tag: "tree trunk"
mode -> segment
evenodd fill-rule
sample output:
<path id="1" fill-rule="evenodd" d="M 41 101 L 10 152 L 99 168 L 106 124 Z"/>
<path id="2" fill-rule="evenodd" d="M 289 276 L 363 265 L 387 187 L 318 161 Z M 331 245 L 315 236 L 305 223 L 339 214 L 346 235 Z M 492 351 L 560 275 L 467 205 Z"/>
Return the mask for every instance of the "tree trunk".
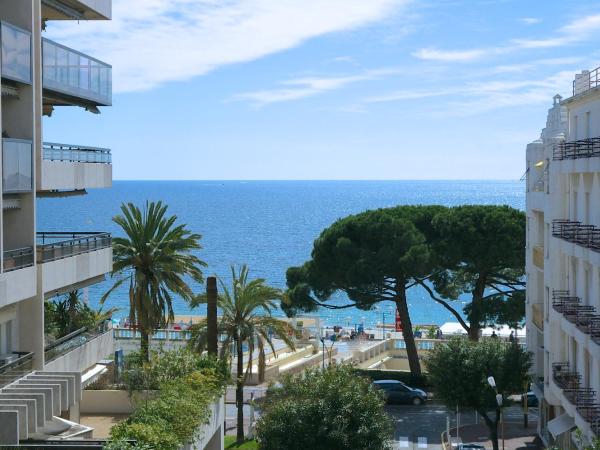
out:
<path id="1" fill-rule="evenodd" d="M 148 332 L 144 330 L 140 330 L 141 337 L 140 340 L 140 355 L 143 361 L 145 362 L 149 362 L 149 334 Z"/>
<path id="2" fill-rule="evenodd" d="M 491 420 L 485 411 L 479 411 L 480 415 L 483 417 L 487 427 L 488 427 L 490 440 L 492 441 L 493 450 L 499 450 L 498 433 L 498 425 L 500 418 L 500 414 L 498 410 L 496 410 L 496 419 L 493 421 Z"/>
<path id="3" fill-rule="evenodd" d="M 396 291 L 396 305 L 402 325 L 403 335 L 409 363 L 410 371 L 412 375 L 421 375 L 421 368 L 411 322 L 406 297 L 405 286 L 398 283 Z"/>
<path id="4" fill-rule="evenodd" d="M 237 416 L 237 435 L 236 440 L 238 444 L 242 444 L 244 441 L 244 423 L 243 400 L 244 374 L 243 355 L 243 347 L 241 339 L 236 339 L 237 353 L 237 367 L 236 394 Z"/>
<path id="5" fill-rule="evenodd" d="M 258 359 L 258 375 L 259 383 L 260 383 L 264 382 L 265 378 L 266 363 L 264 350 L 260 350 L 259 352 Z"/>
<path id="6" fill-rule="evenodd" d="M 469 319 L 469 338 L 474 341 L 478 341 L 480 336 L 483 304 L 483 298 L 485 290 L 485 284 L 486 274 L 480 274 L 475 284 L 474 290 L 472 294 L 471 309 L 468 319 Z"/>

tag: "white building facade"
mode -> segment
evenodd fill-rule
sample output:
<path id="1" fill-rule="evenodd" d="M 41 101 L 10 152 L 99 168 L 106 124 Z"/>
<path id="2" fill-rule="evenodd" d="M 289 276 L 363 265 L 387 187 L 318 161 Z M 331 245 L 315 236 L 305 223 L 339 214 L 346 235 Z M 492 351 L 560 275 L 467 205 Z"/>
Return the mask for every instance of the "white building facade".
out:
<path id="1" fill-rule="evenodd" d="M 576 75 L 571 97 L 564 99 L 556 95 L 540 138 L 527 146 L 527 247 L 526 251 L 527 295 L 527 332 L 528 348 L 533 354 L 533 389 L 540 402 L 539 435 L 547 445 L 554 444 L 562 449 L 577 448 L 577 429 L 587 441 L 600 434 L 600 81 L 597 70 Z"/>
<path id="2" fill-rule="evenodd" d="M 90 188 L 109 188 L 112 183 L 111 150 L 96 147 L 93 142 L 74 146 L 65 135 L 65 144 L 43 142 L 42 116 L 50 116 L 57 107 L 80 107 L 81 114 L 97 113 L 112 102 L 112 67 L 94 57 L 45 38 L 43 30 L 50 29 L 57 20 L 71 20 L 74 27 L 81 20 L 107 20 L 111 18 L 111 0 L 0 0 L 1 88 L 0 108 L 2 192 L 0 199 L 0 373 L 0 444 L 13 444 L 26 439 L 45 439 L 71 435 L 88 436 L 90 431 L 78 425 L 78 401 L 90 370 L 95 370 L 96 362 L 107 357 L 113 350 L 112 333 L 107 329 L 89 330 L 48 346 L 44 333 L 44 301 L 56 295 L 79 289 L 101 281 L 112 268 L 111 235 L 98 230 L 91 232 L 68 230 L 61 232 L 47 232 L 36 228 L 36 202 L 43 197 L 64 197 L 83 194 Z"/>

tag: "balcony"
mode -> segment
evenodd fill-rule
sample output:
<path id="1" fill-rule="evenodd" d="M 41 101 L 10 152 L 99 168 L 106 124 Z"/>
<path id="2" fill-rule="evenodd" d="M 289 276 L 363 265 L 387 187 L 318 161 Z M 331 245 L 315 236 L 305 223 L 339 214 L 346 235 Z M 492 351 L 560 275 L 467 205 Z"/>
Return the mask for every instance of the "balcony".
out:
<path id="1" fill-rule="evenodd" d="M 582 94 L 600 85 L 600 67 L 590 71 L 585 70 L 581 74 L 577 74 L 573 83 L 573 88 L 572 92 L 574 96 Z"/>
<path id="2" fill-rule="evenodd" d="M 45 347 L 45 363 L 44 370 L 55 372 L 83 372 L 93 366 L 99 361 L 108 358 L 112 353 L 114 349 L 113 336 L 113 331 L 109 321 L 98 324 L 95 328 L 90 329 L 84 328 L 75 331 L 59 339 Z"/>
<path id="3" fill-rule="evenodd" d="M 593 225 L 585 225 L 580 222 L 567 220 L 558 219 L 553 221 L 552 235 L 558 238 L 575 244 L 600 253 L 600 228 Z"/>
<path id="4" fill-rule="evenodd" d="M 569 322 L 573 324 L 582 332 L 590 336 L 591 340 L 600 346 L 600 314 L 597 314 L 596 308 L 590 305 L 584 305 L 579 297 L 571 296 L 568 291 L 560 290 L 554 290 L 553 295 L 552 306 L 555 311 L 559 313 Z"/>
<path id="5" fill-rule="evenodd" d="M 104 275 L 112 271 L 112 258 L 111 237 L 110 233 L 56 232 L 37 233 L 37 263 L 42 266 L 42 274 L 43 290 L 46 295 L 54 295 L 104 280 Z"/>
<path id="6" fill-rule="evenodd" d="M 27 247 L 16 249 L 3 251 L 2 260 L 3 273 L 0 273 L 0 292 L 3 292 L 0 296 L 0 308 L 35 296 L 36 294 L 36 269 L 34 266 L 34 252 L 33 247 Z"/>
<path id="7" fill-rule="evenodd" d="M 55 20 L 102 20 L 111 19 L 112 13 L 112 0 L 42 0 L 42 15 L 44 19 Z"/>
<path id="8" fill-rule="evenodd" d="M 111 151 L 107 149 L 91 147 L 49 143 L 44 143 L 41 166 L 37 190 L 39 192 L 66 191 L 81 191 L 87 189 L 112 187 L 112 164 Z"/>
<path id="9" fill-rule="evenodd" d="M 532 311 L 532 315 L 531 319 L 534 324 L 539 330 L 543 331 L 544 327 L 544 311 L 543 304 L 539 303 L 536 303 L 531 305 Z"/>
<path id="10" fill-rule="evenodd" d="M 535 266 L 542 270 L 544 270 L 544 247 L 542 246 L 533 246 L 533 256 L 532 254 L 533 263 Z"/>
<path id="11" fill-rule="evenodd" d="M 26 84 L 32 84 L 32 59 L 31 54 L 32 44 L 31 33 L 8 23 L 1 21 L 0 26 L 1 56 L 1 72 L 2 78 Z"/>
<path id="12" fill-rule="evenodd" d="M 43 77 L 44 105 L 75 105 L 87 107 L 92 109 L 97 106 L 109 106 L 112 102 L 112 67 L 107 64 L 96 59 L 47 39 L 42 39 L 43 63 Z"/>
<path id="13" fill-rule="evenodd" d="M 598 433 L 600 426 L 600 406 L 597 402 L 595 390 L 582 386 L 581 381 L 581 376 L 578 372 L 570 370 L 570 364 L 567 362 L 558 362 L 552 364 L 553 379 L 555 383 L 561 390 L 566 400 L 575 407 L 577 412 L 582 418 L 586 422 L 590 424 L 594 433 Z"/>
<path id="14" fill-rule="evenodd" d="M 3 182 L 3 194 L 32 192 L 33 188 L 32 141 L 27 140 L 2 138 L 2 174 Z"/>
<path id="15" fill-rule="evenodd" d="M 555 144 L 553 151 L 553 160 L 571 160 L 583 158 L 591 158 L 600 156 L 600 137 L 591 138 Z"/>

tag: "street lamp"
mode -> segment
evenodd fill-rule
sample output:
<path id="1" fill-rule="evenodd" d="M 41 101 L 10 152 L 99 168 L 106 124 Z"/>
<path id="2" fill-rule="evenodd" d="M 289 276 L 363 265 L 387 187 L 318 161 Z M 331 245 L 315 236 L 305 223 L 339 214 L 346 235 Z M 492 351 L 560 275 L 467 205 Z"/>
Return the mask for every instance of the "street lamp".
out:
<path id="1" fill-rule="evenodd" d="M 504 450 L 505 446 L 504 429 L 503 413 L 502 410 L 503 398 L 502 394 L 498 393 L 497 386 L 494 377 L 490 376 L 487 380 L 489 385 L 495 390 L 496 394 L 495 398 L 500 412 L 501 433 L 502 445 L 502 450 Z"/>

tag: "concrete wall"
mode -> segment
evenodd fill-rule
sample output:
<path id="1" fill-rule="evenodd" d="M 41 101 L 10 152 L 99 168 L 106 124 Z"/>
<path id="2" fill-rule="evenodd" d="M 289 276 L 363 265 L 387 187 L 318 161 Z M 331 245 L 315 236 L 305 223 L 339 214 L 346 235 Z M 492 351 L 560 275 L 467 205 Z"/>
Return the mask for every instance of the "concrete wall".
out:
<path id="1" fill-rule="evenodd" d="M 184 446 L 182 450 L 224 450 L 224 432 L 225 406 L 224 397 L 222 397 L 210 407 L 211 413 L 211 417 L 208 424 L 204 424 L 201 428 L 200 437 L 196 439 L 194 443 Z"/>
<path id="2" fill-rule="evenodd" d="M 88 7 L 92 9 L 104 18 L 111 19 L 112 15 L 112 0 L 79 0 L 79 2 Z"/>
<path id="3" fill-rule="evenodd" d="M 43 278 L 43 292 L 47 294 L 71 285 L 109 273 L 112 269 L 112 247 L 103 249 L 74 256 L 42 264 Z"/>
<path id="4" fill-rule="evenodd" d="M 38 187 L 38 191 L 62 190 L 77 190 L 99 188 L 110 188 L 112 185 L 112 164 L 53 161 L 44 160 L 41 162 L 40 179 Z"/>
<path id="5" fill-rule="evenodd" d="M 134 392 L 134 398 L 130 398 L 128 391 L 122 390 L 83 390 L 80 405 L 80 414 L 130 414 L 134 409 L 136 397 Z"/>
<path id="6" fill-rule="evenodd" d="M 36 295 L 36 267 L 29 267 L 0 274 L 0 308 L 31 297 Z"/>
<path id="7" fill-rule="evenodd" d="M 100 360 L 108 358 L 114 351 L 114 342 L 111 328 L 108 331 L 83 345 L 74 349 L 67 353 L 45 364 L 44 371 L 61 372 L 82 372 L 88 369 L 94 365 Z"/>

